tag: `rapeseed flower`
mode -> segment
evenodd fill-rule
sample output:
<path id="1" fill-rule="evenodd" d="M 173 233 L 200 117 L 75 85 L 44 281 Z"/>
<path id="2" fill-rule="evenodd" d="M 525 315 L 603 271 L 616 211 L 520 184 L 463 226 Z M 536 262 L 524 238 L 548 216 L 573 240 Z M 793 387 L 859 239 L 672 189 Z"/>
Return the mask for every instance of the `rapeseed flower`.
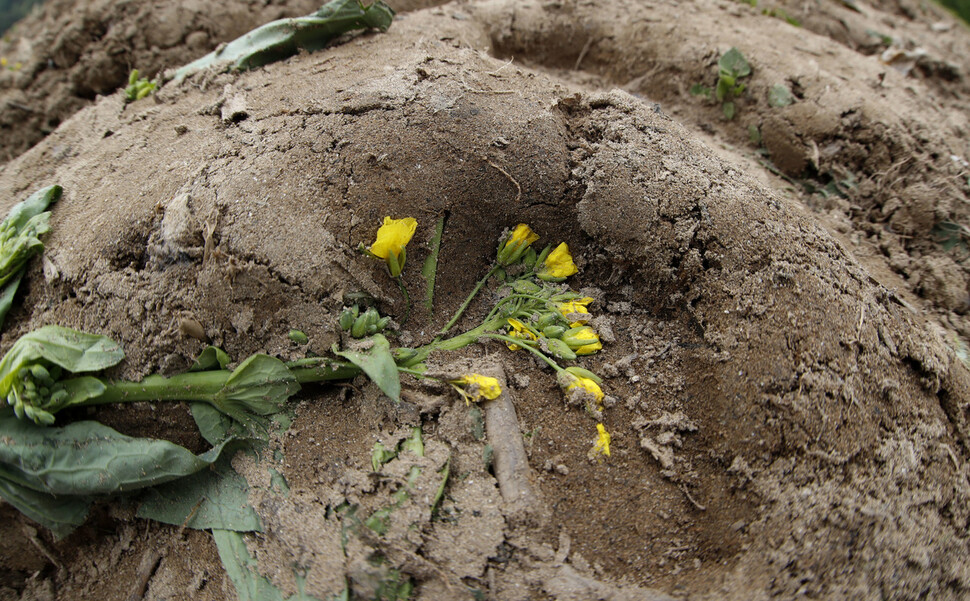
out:
<path id="1" fill-rule="evenodd" d="M 567 277 L 576 274 L 578 269 L 573 260 L 566 243 L 560 243 L 551 253 L 546 256 L 544 260 L 538 268 L 536 274 L 540 279 L 550 281 L 562 281 Z"/>
<path id="2" fill-rule="evenodd" d="M 539 239 L 539 235 L 533 232 L 528 225 L 519 223 L 513 230 L 503 241 L 500 246 L 497 256 L 497 262 L 501 265 L 506 266 L 516 263 L 522 256 L 531 244 Z"/>
<path id="3" fill-rule="evenodd" d="M 591 408 L 599 409 L 605 396 L 601 388 L 595 380 L 569 371 L 572 367 L 558 373 L 557 379 L 559 384 L 569 401 L 574 402 L 582 402 L 586 405 Z"/>
<path id="4" fill-rule="evenodd" d="M 602 344 L 596 332 L 590 326 L 579 326 L 570 329 L 560 338 L 578 355 L 587 355 L 595 353 L 602 348 Z"/>
<path id="5" fill-rule="evenodd" d="M 611 436 L 602 423 L 598 423 L 596 427 L 598 434 L 598 439 L 589 453 L 590 458 L 597 458 L 600 454 L 610 457 L 610 448 Z"/>
<path id="6" fill-rule="evenodd" d="M 471 402 L 477 402 L 481 400 L 493 400 L 499 397 L 501 393 L 501 386 L 496 378 L 473 373 L 448 381 L 459 393 L 465 400 L 467 405 Z"/>
<path id="7" fill-rule="evenodd" d="M 508 332 L 508 336 L 526 341 L 536 341 L 538 338 L 534 332 L 519 320 L 514 318 L 510 318 L 507 320 L 512 329 Z M 518 344 L 507 343 L 508 348 L 513 351 L 518 350 L 521 348 Z"/>
<path id="8" fill-rule="evenodd" d="M 585 297 L 561 303 L 556 303 L 556 307 L 561 314 L 569 321 L 571 327 L 586 325 L 589 321 L 585 316 L 590 315 L 586 307 L 595 300 L 590 297 Z"/>
<path id="9" fill-rule="evenodd" d="M 403 269 L 406 257 L 406 246 L 416 232 L 417 222 L 414 218 L 408 217 L 401 219 L 393 219 L 389 216 L 384 218 L 383 224 L 378 230 L 376 240 L 372 246 L 368 249 L 371 254 L 386 261 L 392 277 L 398 277 Z"/>

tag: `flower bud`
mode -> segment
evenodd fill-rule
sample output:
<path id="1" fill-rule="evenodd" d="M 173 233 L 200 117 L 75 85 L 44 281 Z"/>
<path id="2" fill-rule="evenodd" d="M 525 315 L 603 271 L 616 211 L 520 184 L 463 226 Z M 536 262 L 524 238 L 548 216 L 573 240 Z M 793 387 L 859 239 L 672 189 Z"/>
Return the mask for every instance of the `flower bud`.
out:
<path id="1" fill-rule="evenodd" d="M 568 329 L 562 336 L 562 340 L 572 348 L 577 348 L 599 342 L 599 338 L 595 331 L 590 326 L 579 326 Z"/>
<path id="2" fill-rule="evenodd" d="M 536 294 L 542 291 L 540 286 L 529 280 L 516 280 L 511 285 L 512 291 L 523 294 Z"/>
<path id="3" fill-rule="evenodd" d="M 551 325 L 543 328 L 542 331 L 543 336 L 552 339 L 556 339 L 560 338 L 564 335 L 567 330 L 565 327 L 556 325 Z"/>
<path id="4" fill-rule="evenodd" d="M 339 323 L 342 330 L 350 331 L 359 313 L 359 309 L 357 305 L 353 305 L 355 306 L 346 308 L 340 313 Z"/>
<path id="5" fill-rule="evenodd" d="M 501 242 L 497 256 L 497 262 L 504 267 L 518 262 L 528 248 L 534 241 L 538 240 L 539 236 L 533 232 L 529 226 L 525 224 L 518 224 L 510 234 Z"/>
<path id="6" fill-rule="evenodd" d="M 577 355 L 568 345 L 561 340 L 554 338 L 543 338 L 542 342 L 551 354 L 561 359 L 568 360 L 576 359 Z"/>

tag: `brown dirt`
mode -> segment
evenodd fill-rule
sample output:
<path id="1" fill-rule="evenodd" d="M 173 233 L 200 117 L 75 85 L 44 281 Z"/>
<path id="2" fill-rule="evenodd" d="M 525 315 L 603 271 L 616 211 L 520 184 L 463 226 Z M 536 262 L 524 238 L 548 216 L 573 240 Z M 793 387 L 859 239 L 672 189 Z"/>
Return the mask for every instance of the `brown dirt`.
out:
<path id="1" fill-rule="evenodd" d="M 477 588 L 493 599 L 825 598 L 961 599 L 970 596 L 967 531 L 970 514 L 970 373 L 942 339 L 968 335 L 965 266 L 933 243 L 928 229 L 943 218 L 966 222 L 966 169 L 950 157 L 970 157 L 966 106 L 967 32 L 943 14 L 903 2 L 848 10 L 838 3 L 785 6 L 806 24 L 801 30 L 736 3 L 542 2 L 480 0 L 403 15 L 385 35 L 361 35 L 340 46 L 241 75 L 202 77 L 125 107 L 117 94 L 98 99 L 0 170 L 0 188 L 9 204 L 39 186 L 60 182 L 67 192 L 55 209 L 45 261 L 31 265 L 24 294 L 3 335 L 4 348 L 28 329 L 52 322 L 110 335 L 124 344 L 129 356 L 115 376 L 184 369 L 204 344 L 179 328 L 186 318 L 201 322 L 207 337 L 238 359 L 257 351 L 295 358 L 287 331 L 298 326 L 322 353 L 338 338 L 335 318 L 344 291 L 366 289 L 398 316 L 404 307 L 382 267 L 355 252 L 386 214 L 415 216 L 421 224 L 404 274 L 414 296 L 421 295 L 420 269 L 435 220 L 448 213 L 433 319 L 416 312 L 405 334 L 422 343 L 443 323 L 486 269 L 502 228 L 526 221 L 548 241 L 567 240 L 582 269 L 573 284 L 596 298 L 597 327 L 614 339 L 584 365 L 607 377 L 604 422 L 613 436 L 613 456 L 601 463 L 587 459 L 596 421 L 566 403 L 549 372 L 496 343 L 470 347 L 467 360 L 503 363 L 540 500 L 529 520 L 512 514 L 482 458 L 488 440 L 475 436 L 482 419 L 447 392 L 408 381 L 400 408 L 363 383 L 304 391 L 292 428 L 274 443 L 290 496 L 252 495 L 266 530 L 249 541 L 263 572 L 288 593 L 294 592 L 293 565 L 305 573 L 308 593 L 324 600 L 349 584 L 365 598 L 381 574 L 365 559 L 376 555 L 416 580 L 416 599 L 464 599 Z M 147 598 L 221 599 L 232 592 L 209 536 L 136 520 L 129 505 L 111 504 L 65 542 L 23 529 L 24 520 L 2 506 L 0 598 L 124 599 L 147 552 L 170 549 L 150 580 Z M 755 69 L 735 122 L 722 121 L 718 107 L 688 95 L 692 83 L 712 80 L 718 55 L 739 45 Z M 423 476 L 385 537 L 354 538 L 342 552 L 337 508 L 346 501 L 368 510 L 384 507 L 415 464 Z M 200 447 L 185 409 L 144 406 L 96 414 L 114 427 Z M 936 57 L 904 75 L 878 62 L 866 29 L 879 27 Z M 376 440 L 392 445 L 420 423 L 429 449 L 424 459 L 403 456 L 371 474 L 370 450 Z M 858 183 L 845 197 L 809 195 L 790 181 L 849 175 Z M 765 171 L 746 142 L 748 124 L 760 127 L 773 163 L 789 181 Z M 783 110 L 767 106 L 766 89 L 785 80 L 799 91 L 799 101 Z M 427 502 L 449 457 L 452 477 L 439 515 L 432 520 Z M 218 107 L 241 95 L 246 118 L 223 123 Z M 240 457 L 236 465 L 256 483 L 264 472 Z M 485 302 L 462 323 L 483 316 Z"/>
<path id="2" fill-rule="evenodd" d="M 125 86 L 131 70 L 137 68 L 142 76 L 152 79 L 165 69 L 181 66 L 209 52 L 221 43 L 229 41 L 268 21 L 308 14 L 321 6 L 316 0 L 181 0 L 160 2 L 97 0 L 51 0 L 15 26 L 0 41 L 0 55 L 8 60 L 10 66 L 20 65 L 19 69 L 0 69 L 0 164 L 20 154 L 51 132 L 64 120 L 102 95 L 110 94 Z M 388 3 L 400 12 L 441 4 L 441 0 L 400 0 Z"/>

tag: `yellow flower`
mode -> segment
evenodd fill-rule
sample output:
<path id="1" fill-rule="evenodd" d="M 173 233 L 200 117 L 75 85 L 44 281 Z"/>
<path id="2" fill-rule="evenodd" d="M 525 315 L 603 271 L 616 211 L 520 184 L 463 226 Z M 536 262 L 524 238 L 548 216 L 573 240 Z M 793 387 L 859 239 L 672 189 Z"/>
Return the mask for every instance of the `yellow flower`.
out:
<path id="1" fill-rule="evenodd" d="M 449 381 L 453 386 L 465 400 L 467 405 L 472 401 L 477 402 L 480 400 L 493 400 L 499 397 L 501 393 L 501 386 L 496 378 L 473 373 L 471 373 L 454 380 Z"/>
<path id="2" fill-rule="evenodd" d="M 598 423 L 596 427 L 598 434 L 598 438 L 595 444 L 588 454 L 592 458 L 597 458 L 600 454 L 610 457 L 610 447 L 611 437 L 602 423 Z"/>
<path id="3" fill-rule="evenodd" d="M 573 274 L 577 273 L 578 269 L 573 260 L 566 243 L 561 243 L 546 257 L 542 264 L 538 269 L 536 274 L 540 279 L 552 281 L 560 281 Z"/>
<path id="4" fill-rule="evenodd" d="M 498 252 L 497 261 L 500 265 L 506 266 L 517 262 L 532 243 L 539 239 L 539 235 L 534 233 L 528 225 L 519 223 L 502 243 Z"/>
<path id="5" fill-rule="evenodd" d="M 570 322 L 570 326 L 573 327 L 587 324 L 589 320 L 582 316 L 590 314 L 586 307 L 595 300 L 590 297 L 586 297 L 555 304 L 560 313 Z"/>
<path id="6" fill-rule="evenodd" d="M 567 371 L 562 371 L 557 375 L 557 380 L 569 401 L 578 403 L 583 402 L 592 409 L 601 409 L 603 400 L 605 396 L 599 385 L 593 379 L 571 373 Z"/>
<path id="7" fill-rule="evenodd" d="M 590 326 L 579 326 L 570 329 L 560 338 L 578 355 L 587 355 L 595 353 L 602 348 L 602 344 L 596 332 Z"/>
<path id="8" fill-rule="evenodd" d="M 383 224 L 378 230 L 376 240 L 369 250 L 371 254 L 386 261 L 392 277 L 399 276 L 403 268 L 406 257 L 406 246 L 416 232 L 417 222 L 414 218 L 393 219 L 389 216 L 384 218 Z"/>
<path id="9" fill-rule="evenodd" d="M 8 59 L 5 57 L 0 57 L 0 67 L 6 67 L 8 64 Z"/>
<path id="10" fill-rule="evenodd" d="M 508 323 L 513 329 L 507 334 L 511 337 L 527 341 L 533 341 L 537 340 L 537 336 L 527 326 L 517 319 L 509 318 Z M 508 348 L 513 351 L 521 349 L 519 345 L 507 343 Z"/>

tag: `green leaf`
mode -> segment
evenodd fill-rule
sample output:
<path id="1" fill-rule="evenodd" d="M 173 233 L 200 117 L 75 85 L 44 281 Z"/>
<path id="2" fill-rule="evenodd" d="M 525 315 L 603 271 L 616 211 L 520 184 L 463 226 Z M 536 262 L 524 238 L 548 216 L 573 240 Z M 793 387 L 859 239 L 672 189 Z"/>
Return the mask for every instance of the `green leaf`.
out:
<path id="1" fill-rule="evenodd" d="M 28 198 L 14 206 L 0 225 L 0 286 L 5 286 L 0 303 L 0 324 L 11 306 L 20 280 L 28 260 L 43 250 L 44 246 L 39 237 L 50 230 L 49 219 L 50 213 L 46 211 L 47 207 L 58 200 L 63 192 L 61 186 L 50 186 L 31 194 Z M 13 287 L 5 287 L 9 283 L 13 283 Z"/>
<path id="2" fill-rule="evenodd" d="M 23 274 L 23 269 L 5 284 L 0 292 L 0 328 L 1 330 L 6 315 L 12 307 L 14 298 L 19 287 Z"/>
<path id="3" fill-rule="evenodd" d="M 773 107 L 782 107 L 790 105 L 794 102 L 794 97 L 790 89 L 786 85 L 780 84 L 776 84 L 770 88 L 768 96 L 769 105 Z"/>
<path id="4" fill-rule="evenodd" d="M 218 459 L 225 445 L 219 445 L 204 454 L 196 456 L 186 449 L 167 441 L 127 437 L 97 422 L 86 421 L 59 428 L 44 427 L 18 419 L 8 412 L 0 420 L 0 496 L 30 518 L 49 529 L 60 539 L 84 522 L 90 505 L 97 496 L 134 490 L 172 481 L 203 470 Z"/>
<path id="5" fill-rule="evenodd" d="M 220 529 L 241 532 L 262 531 L 260 520 L 254 509 L 249 504 L 248 498 L 249 488 L 247 481 L 232 468 L 230 453 L 224 453 L 210 468 L 160 486 L 149 489 L 146 493 L 146 499 L 138 509 L 137 516 L 179 526 L 183 525 L 195 529 Z"/>
<path id="6" fill-rule="evenodd" d="M 389 343 L 383 335 L 378 334 L 371 337 L 373 341 L 372 347 L 365 352 L 347 350 L 343 351 L 334 350 L 336 355 L 343 357 L 358 367 L 390 398 L 396 403 L 400 403 L 400 385 L 399 374 L 391 352 Z"/>
<path id="7" fill-rule="evenodd" d="M 433 313 L 433 308 L 434 292 L 438 259 L 446 216 L 441 216 L 437 222 L 434 235 L 430 243 L 431 251 L 424 263 L 421 272 L 427 284 L 425 300 L 425 304 L 430 318 Z"/>
<path id="8" fill-rule="evenodd" d="M 236 590 L 238 601 L 320 601 L 305 592 L 305 579 L 298 574 L 294 574 L 297 590 L 295 594 L 284 600 L 283 593 L 266 578 L 260 575 L 258 563 L 248 552 L 243 534 L 227 530 L 213 529 L 212 533 L 223 565 L 229 578 Z"/>
<path id="9" fill-rule="evenodd" d="M 725 102 L 722 106 L 722 111 L 724 115 L 727 120 L 732 120 L 736 113 L 736 105 L 732 102 Z"/>
<path id="10" fill-rule="evenodd" d="M 62 382 L 63 387 L 68 393 L 67 399 L 58 405 L 56 409 L 58 410 L 68 406 L 76 406 L 83 405 L 87 400 L 99 397 L 105 392 L 106 388 L 105 384 L 97 378 L 90 376 L 74 378 Z"/>
<path id="11" fill-rule="evenodd" d="M 30 332 L 17 340 L 0 362 L 0 398 L 6 398 L 21 368 L 42 360 L 57 365 L 73 373 L 95 372 L 117 364 L 124 358 L 124 352 L 116 342 L 104 336 L 89 334 L 53 325 L 49 325 Z"/>
<path id="12" fill-rule="evenodd" d="M 365 7 L 359 0 L 333 0 L 314 13 L 305 17 L 284 19 L 268 23 L 222 46 L 215 51 L 177 70 L 174 78 L 176 82 L 210 67 L 219 71 L 251 69 L 285 59 L 298 53 L 300 49 L 311 51 L 319 50 L 341 35 L 353 30 L 375 28 L 386 32 L 393 19 L 394 11 L 386 4 L 379 0 Z"/>
<path id="13" fill-rule="evenodd" d="M 212 346 L 207 346 L 199 356 L 189 370 L 191 372 L 217 370 L 225 369 L 230 362 L 230 358 L 227 353 L 218 347 Z"/>
<path id="14" fill-rule="evenodd" d="M 63 191 L 62 186 L 54 185 L 42 189 L 32 194 L 26 199 L 13 207 L 4 221 L 0 226 L 0 230 L 4 226 L 11 225 L 19 230 L 23 229 L 31 219 L 41 214 L 52 204 L 59 200 Z"/>
<path id="15" fill-rule="evenodd" d="M 715 97 L 718 102 L 722 102 L 729 97 L 732 89 L 733 79 L 719 78 L 715 91 Z"/>
<path id="16" fill-rule="evenodd" d="M 280 410 L 288 398 L 300 390 L 300 386 L 295 377 L 281 360 L 262 354 L 255 354 L 248 358 L 234 370 L 221 390 L 214 395 L 214 404 L 226 414 L 238 419 L 235 414 L 240 410 L 261 415 L 269 415 Z"/>
<path id="17" fill-rule="evenodd" d="M 711 88 L 698 83 L 696 83 L 691 86 L 690 90 L 690 94 L 696 96 L 703 96 L 709 99 L 711 98 Z"/>
<path id="18" fill-rule="evenodd" d="M 760 146 L 763 140 L 762 135 L 758 126 L 752 124 L 748 126 L 749 139 L 755 146 Z"/>
<path id="19" fill-rule="evenodd" d="M 234 421 L 207 402 L 192 402 L 190 406 L 191 413 L 201 434 L 210 444 L 217 445 L 232 435 Z M 238 434 L 249 434 L 248 432 Z"/>
<path id="20" fill-rule="evenodd" d="M 0 477 L 0 497 L 29 518 L 49 529 L 57 539 L 62 539 L 82 524 L 87 517 L 90 506 L 94 500 L 90 497 L 64 496 L 55 496 L 35 491 Z"/>
<path id="21" fill-rule="evenodd" d="M 721 73 L 729 75 L 736 79 L 737 78 L 745 77 L 751 74 L 751 67 L 743 55 L 736 47 L 732 47 L 719 58 L 718 66 Z"/>
<path id="22" fill-rule="evenodd" d="M 4 443 L 0 448 L 0 477 L 30 489 L 55 495 L 96 495 L 130 491 L 167 482 L 196 472 L 211 465 L 221 453 L 224 443 L 199 456 L 168 441 L 126 436 L 98 422 L 84 421 L 57 428 L 39 426 L 12 416 L 0 417 L 0 436 Z"/>
<path id="23" fill-rule="evenodd" d="M 409 451 L 419 457 L 424 457 L 424 447 L 422 433 L 420 425 L 412 428 L 412 436 L 402 441 L 401 448 L 403 450 Z"/>

